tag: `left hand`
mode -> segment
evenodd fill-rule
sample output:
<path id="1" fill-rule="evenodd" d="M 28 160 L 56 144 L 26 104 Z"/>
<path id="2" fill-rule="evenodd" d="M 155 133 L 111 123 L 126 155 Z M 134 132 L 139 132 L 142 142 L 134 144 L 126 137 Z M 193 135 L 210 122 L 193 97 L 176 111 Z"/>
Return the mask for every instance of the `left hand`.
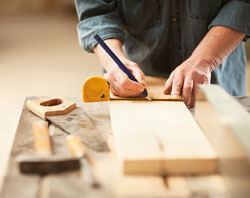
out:
<path id="1" fill-rule="evenodd" d="M 213 67 L 214 69 L 213 64 L 209 63 L 208 61 L 202 60 L 198 60 L 191 57 L 185 61 L 180 65 L 173 71 L 168 79 L 165 84 L 165 88 L 164 93 L 166 94 L 170 94 L 173 96 L 182 96 L 184 99 L 185 104 L 190 108 L 194 107 L 195 101 L 195 96 L 196 88 L 197 84 L 209 84 L 211 79 L 211 74 Z"/>

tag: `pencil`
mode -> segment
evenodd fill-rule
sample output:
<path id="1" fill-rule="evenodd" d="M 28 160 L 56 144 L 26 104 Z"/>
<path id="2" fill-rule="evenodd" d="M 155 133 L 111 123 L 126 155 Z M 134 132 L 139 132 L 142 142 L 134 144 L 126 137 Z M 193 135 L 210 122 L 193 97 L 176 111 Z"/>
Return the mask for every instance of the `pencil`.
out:
<path id="1" fill-rule="evenodd" d="M 100 37 L 97 33 L 94 37 L 95 39 L 106 52 L 112 59 L 123 72 L 127 75 L 129 79 L 133 81 L 138 82 L 138 81 L 132 74 L 129 70 L 121 61 L 114 53 L 106 44 Z M 148 95 L 148 91 L 147 93 L 146 87 L 142 93 L 144 97 L 147 97 Z"/>

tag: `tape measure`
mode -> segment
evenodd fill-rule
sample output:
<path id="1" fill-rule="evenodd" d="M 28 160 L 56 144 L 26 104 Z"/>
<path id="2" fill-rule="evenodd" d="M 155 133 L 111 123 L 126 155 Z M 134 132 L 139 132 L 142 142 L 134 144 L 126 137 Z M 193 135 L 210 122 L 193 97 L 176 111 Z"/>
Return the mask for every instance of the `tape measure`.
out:
<path id="1" fill-rule="evenodd" d="M 94 102 L 109 101 L 110 99 L 110 93 L 109 84 L 107 80 L 100 76 L 91 76 L 87 78 L 86 78 L 84 82 L 83 81 L 82 94 L 82 98 L 84 102 Z"/>

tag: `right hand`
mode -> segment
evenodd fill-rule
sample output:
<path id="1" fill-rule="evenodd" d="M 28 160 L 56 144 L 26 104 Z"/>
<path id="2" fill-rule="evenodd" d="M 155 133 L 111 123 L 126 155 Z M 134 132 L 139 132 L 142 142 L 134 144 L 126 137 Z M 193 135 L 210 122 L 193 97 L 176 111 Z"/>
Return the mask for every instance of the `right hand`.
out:
<path id="1" fill-rule="evenodd" d="M 122 97 L 137 97 L 142 96 L 142 92 L 144 91 L 145 87 L 144 75 L 143 73 L 137 64 L 129 60 L 128 59 L 123 52 L 122 47 L 122 42 L 118 39 L 113 38 L 115 39 L 109 39 L 105 40 L 105 42 L 119 58 L 121 61 L 130 71 L 138 81 L 139 82 L 135 82 L 129 79 L 128 77 L 114 62 L 106 53 L 102 48 L 101 46 L 97 45 L 93 50 L 98 57 L 101 63 L 104 67 L 107 72 L 105 76 L 108 81 L 109 81 L 111 89 L 111 92 L 115 95 Z"/>
<path id="2" fill-rule="evenodd" d="M 111 91 L 114 95 L 122 97 L 137 97 L 142 96 L 142 93 L 145 88 L 145 84 L 144 75 L 143 73 L 137 64 L 127 59 L 120 59 L 123 63 L 130 71 L 138 81 L 138 82 L 133 81 L 129 79 L 127 75 L 115 64 L 112 65 L 109 69 L 105 75 L 106 78 L 109 82 Z"/>

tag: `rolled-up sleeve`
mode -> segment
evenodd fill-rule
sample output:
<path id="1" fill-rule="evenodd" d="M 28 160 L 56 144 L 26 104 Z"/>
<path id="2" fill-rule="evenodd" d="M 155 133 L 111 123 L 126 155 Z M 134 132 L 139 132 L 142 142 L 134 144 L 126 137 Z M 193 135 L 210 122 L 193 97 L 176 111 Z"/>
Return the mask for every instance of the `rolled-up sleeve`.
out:
<path id="1" fill-rule="evenodd" d="M 117 6 L 117 2 L 114 0 L 75 0 L 76 8 L 79 21 L 77 28 L 80 45 L 84 49 L 89 52 L 92 52 L 94 47 L 97 43 L 94 38 L 94 34 L 98 34 L 104 39 L 117 38 L 124 41 L 126 36 L 126 31 L 121 22 L 119 16 L 119 12 Z"/>
<path id="2" fill-rule="evenodd" d="M 214 26 L 223 26 L 228 27 L 234 29 L 243 33 L 248 37 L 250 37 L 250 0 L 232 0 L 225 4 L 217 15 L 213 20 L 209 26 L 209 28 L 213 27 Z"/>

